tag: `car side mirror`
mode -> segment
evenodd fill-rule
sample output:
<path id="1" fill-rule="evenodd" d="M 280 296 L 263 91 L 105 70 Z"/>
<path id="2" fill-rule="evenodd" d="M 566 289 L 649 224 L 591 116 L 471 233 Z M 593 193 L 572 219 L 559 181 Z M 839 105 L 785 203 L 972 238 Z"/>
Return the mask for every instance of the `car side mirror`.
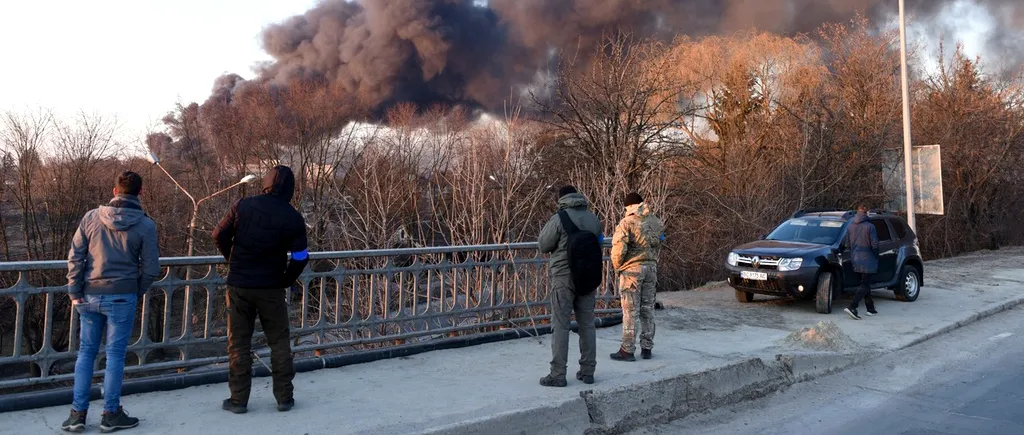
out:
<path id="1" fill-rule="evenodd" d="M 762 235 L 764 234 L 758 236 L 758 240 L 764 240 L 766 239 L 766 235 Z"/>

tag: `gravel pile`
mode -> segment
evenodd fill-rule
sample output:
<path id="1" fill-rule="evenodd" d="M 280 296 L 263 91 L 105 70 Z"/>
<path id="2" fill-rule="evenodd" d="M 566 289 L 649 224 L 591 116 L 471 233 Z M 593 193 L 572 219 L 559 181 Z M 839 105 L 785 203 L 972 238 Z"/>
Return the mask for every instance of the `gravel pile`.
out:
<path id="1" fill-rule="evenodd" d="M 857 343 L 844 333 L 836 323 L 831 321 L 823 321 L 810 328 L 804 328 L 799 331 L 792 333 L 781 341 L 783 345 L 799 347 L 822 351 L 831 351 L 840 352 L 854 350 L 860 347 Z"/>

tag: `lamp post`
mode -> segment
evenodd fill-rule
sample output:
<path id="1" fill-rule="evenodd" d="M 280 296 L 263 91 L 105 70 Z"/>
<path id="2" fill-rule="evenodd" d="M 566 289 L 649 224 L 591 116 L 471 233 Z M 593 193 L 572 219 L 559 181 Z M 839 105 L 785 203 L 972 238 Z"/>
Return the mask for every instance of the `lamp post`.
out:
<path id="1" fill-rule="evenodd" d="M 187 256 L 191 257 L 194 253 L 194 231 L 196 226 L 199 207 L 203 202 L 243 184 L 249 184 L 257 180 L 256 175 L 245 175 L 242 179 L 228 187 L 224 188 L 197 201 L 184 187 L 182 187 L 170 173 L 164 169 L 156 155 L 149 151 L 146 156 L 147 160 L 162 170 L 183 193 L 189 198 L 193 205 L 193 210 L 189 227 Z"/>
<path id="2" fill-rule="evenodd" d="M 193 209 L 189 227 L 188 240 L 188 248 L 187 256 L 190 257 L 194 255 L 194 233 L 197 222 L 199 207 L 203 202 L 223 193 L 238 186 L 254 182 L 258 178 L 254 175 L 246 175 L 240 180 L 232 185 L 220 190 L 197 201 L 192 194 L 191 194 L 161 165 L 158 157 L 150 151 L 145 156 L 149 162 L 161 169 L 184 194 L 189 198 L 193 205 Z M 186 266 L 185 309 L 183 327 L 183 336 L 190 333 L 190 324 L 197 322 L 197 318 L 193 315 L 192 323 L 188 321 L 189 313 L 192 313 L 192 288 L 191 284 L 192 274 L 192 266 Z"/>
<path id="3" fill-rule="evenodd" d="M 908 78 L 906 56 L 906 37 L 904 11 L 904 0 L 899 0 L 899 19 L 901 62 L 901 74 L 903 113 L 904 158 L 907 217 L 908 223 L 912 230 L 916 231 L 916 225 L 913 183 L 912 148 L 911 121 Z"/>

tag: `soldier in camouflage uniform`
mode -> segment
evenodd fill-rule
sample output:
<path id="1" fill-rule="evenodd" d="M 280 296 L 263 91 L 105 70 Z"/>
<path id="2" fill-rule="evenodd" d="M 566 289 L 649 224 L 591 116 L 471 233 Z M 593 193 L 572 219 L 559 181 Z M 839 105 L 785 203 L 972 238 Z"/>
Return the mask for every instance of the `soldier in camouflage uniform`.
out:
<path id="1" fill-rule="evenodd" d="M 634 355 L 636 344 L 636 319 L 640 319 L 641 333 L 640 342 L 641 354 L 644 359 L 652 358 L 653 341 L 655 333 L 654 315 L 657 279 L 657 261 L 664 239 L 664 225 L 658 217 L 651 213 L 640 195 L 634 191 L 625 197 L 626 215 L 620 222 L 615 230 L 612 243 L 611 260 L 619 281 L 619 287 L 623 317 L 623 338 L 620 350 L 610 356 L 615 361 L 637 361 Z"/>

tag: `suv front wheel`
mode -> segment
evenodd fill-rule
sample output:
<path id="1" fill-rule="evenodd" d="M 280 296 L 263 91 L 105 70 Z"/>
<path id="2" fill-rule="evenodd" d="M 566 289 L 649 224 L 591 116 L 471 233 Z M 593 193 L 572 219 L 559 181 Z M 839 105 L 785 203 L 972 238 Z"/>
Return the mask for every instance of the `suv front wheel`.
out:
<path id="1" fill-rule="evenodd" d="M 921 282 L 919 269 L 915 265 L 905 264 L 902 268 L 899 280 L 894 291 L 897 300 L 908 302 L 912 302 L 916 300 L 920 293 Z"/>
<path id="2" fill-rule="evenodd" d="M 819 275 L 817 285 L 816 300 L 816 312 L 823 314 L 830 314 L 832 311 L 832 304 L 836 279 L 835 273 L 826 270 Z"/>

